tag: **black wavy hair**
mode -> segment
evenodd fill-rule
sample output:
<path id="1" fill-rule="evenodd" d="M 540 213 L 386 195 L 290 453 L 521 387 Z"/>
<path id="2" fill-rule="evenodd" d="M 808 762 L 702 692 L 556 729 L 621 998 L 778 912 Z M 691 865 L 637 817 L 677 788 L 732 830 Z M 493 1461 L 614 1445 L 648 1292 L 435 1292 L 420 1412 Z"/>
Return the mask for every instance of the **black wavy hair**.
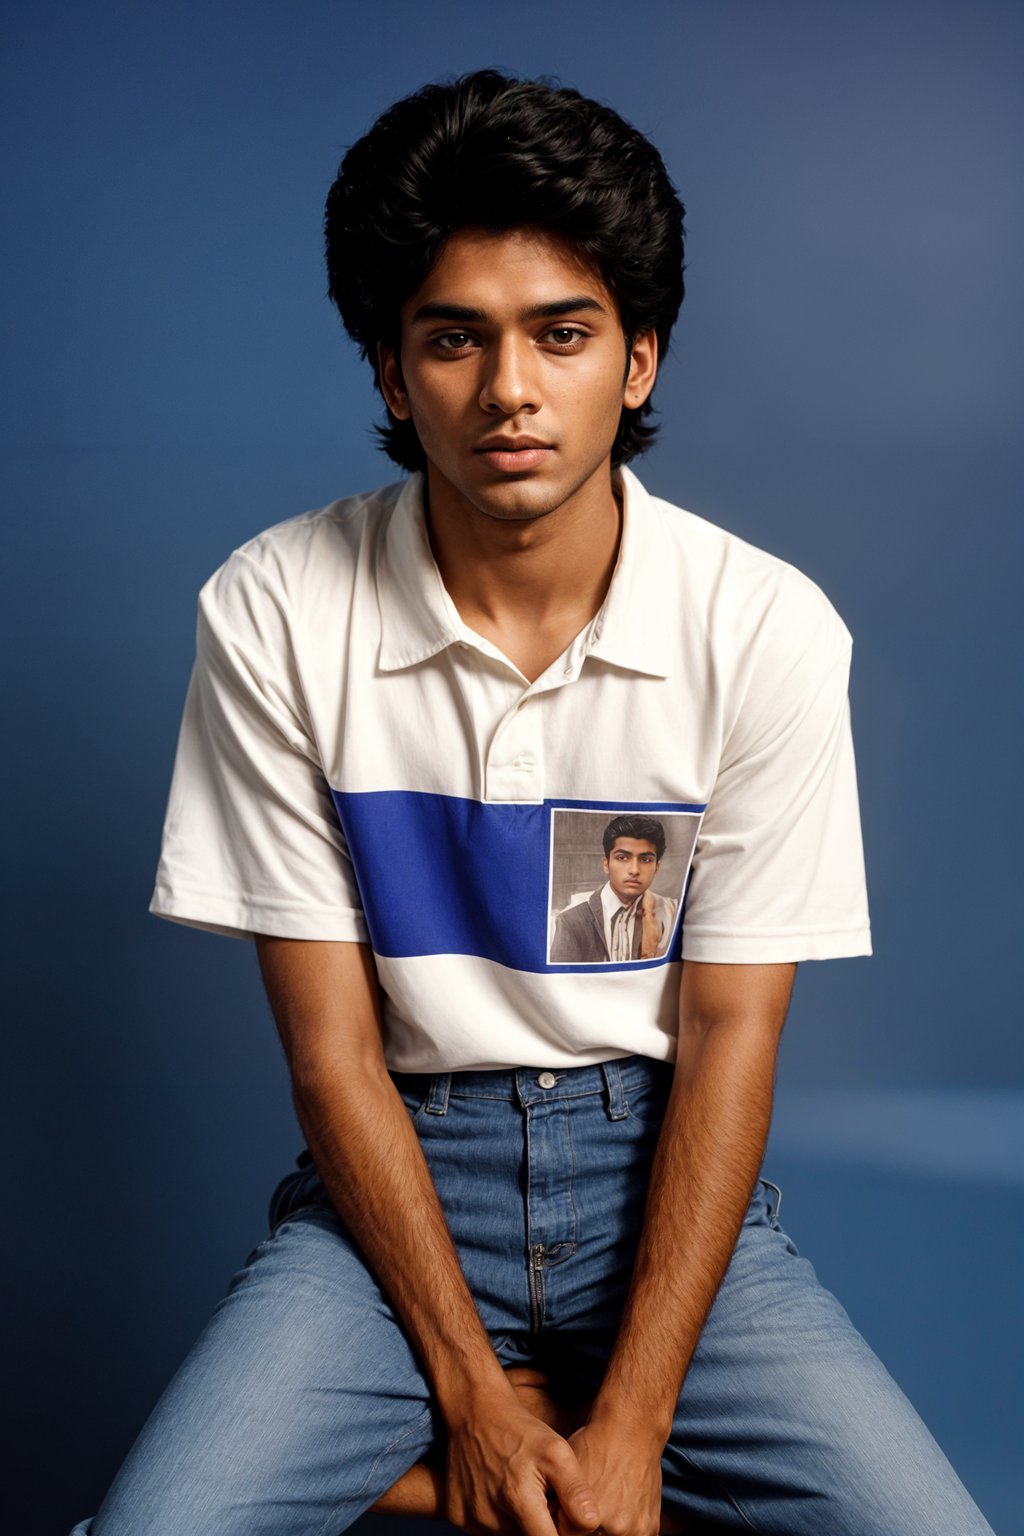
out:
<path id="1" fill-rule="evenodd" d="M 625 838 L 650 841 L 655 848 L 657 860 L 660 864 L 666 848 L 666 837 L 662 823 L 655 818 L 644 814 L 630 813 L 615 817 L 606 826 L 603 836 L 603 846 L 605 857 L 609 857 L 618 838 Z"/>
<path id="2" fill-rule="evenodd" d="M 346 154 L 326 200 L 325 229 L 329 292 L 349 333 L 373 367 L 378 390 L 377 342 L 399 354 L 399 308 L 425 278 L 451 234 L 470 227 L 496 233 L 530 227 L 561 236 L 597 268 L 617 301 L 626 341 L 626 371 L 634 337 L 653 328 L 663 357 L 683 298 L 684 210 L 656 148 L 613 110 L 572 90 L 487 69 L 425 87 L 394 104 Z M 650 399 L 636 409 L 623 409 L 612 452 L 615 467 L 647 449 L 656 435 Z M 385 452 L 406 470 L 424 469 L 426 460 L 412 421 L 399 421 L 388 412 L 387 424 L 377 429 Z"/>

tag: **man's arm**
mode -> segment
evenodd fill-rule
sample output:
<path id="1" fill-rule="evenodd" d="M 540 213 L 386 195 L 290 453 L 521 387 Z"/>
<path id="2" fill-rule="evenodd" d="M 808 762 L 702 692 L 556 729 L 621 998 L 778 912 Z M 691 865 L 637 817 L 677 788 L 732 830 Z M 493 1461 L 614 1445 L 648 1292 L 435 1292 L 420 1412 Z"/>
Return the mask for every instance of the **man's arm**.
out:
<path id="1" fill-rule="evenodd" d="M 406 1109 L 387 1072 L 381 1043 L 378 989 L 371 951 L 362 944 L 290 940 L 260 936 L 256 942 L 264 981 L 288 1060 L 297 1115 L 324 1186 L 397 1312 L 431 1382 L 448 1429 L 447 1514 L 455 1522 L 506 1531 L 520 1526 L 530 1536 L 552 1536 L 554 1529 L 546 1500 L 549 1488 L 588 1530 L 597 1524 L 597 1511 L 576 1459 L 566 1441 L 519 1403 L 497 1360 L 463 1276 L 426 1161 Z"/>
<path id="2" fill-rule="evenodd" d="M 629 1293 L 614 1350 L 588 1423 L 571 1441 L 596 1496 L 607 1536 L 646 1536 L 658 1530 L 661 1491 L 660 1456 L 669 1437 L 678 1396 L 689 1362 L 737 1241 L 762 1160 L 770 1123 L 775 1062 L 795 972 L 795 965 L 733 965 L 686 962 L 683 967 L 678 1058 L 673 1084 L 653 1163 L 643 1227 Z M 570 1531 L 573 1523 L 562 1515 L 559 1528 Z"/>

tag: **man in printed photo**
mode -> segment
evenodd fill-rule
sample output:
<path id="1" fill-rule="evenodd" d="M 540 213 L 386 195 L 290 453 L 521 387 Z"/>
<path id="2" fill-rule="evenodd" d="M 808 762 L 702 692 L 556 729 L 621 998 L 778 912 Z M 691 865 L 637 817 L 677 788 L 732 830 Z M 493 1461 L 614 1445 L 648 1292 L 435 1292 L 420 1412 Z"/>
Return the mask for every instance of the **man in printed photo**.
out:
<path id="1" fill-rule="evenodd" d="M 617 963 L 658 958 L 667 951 L 675 924 L 678 902 L 652 890 L 666 847 L 665 831 L 660 820 L 644 814 L 623 814 L 610 820 L 603 833 L 605 883 L 582 902 L 570 906 L 557 916 L 551 951 L 551 963 Z"/>

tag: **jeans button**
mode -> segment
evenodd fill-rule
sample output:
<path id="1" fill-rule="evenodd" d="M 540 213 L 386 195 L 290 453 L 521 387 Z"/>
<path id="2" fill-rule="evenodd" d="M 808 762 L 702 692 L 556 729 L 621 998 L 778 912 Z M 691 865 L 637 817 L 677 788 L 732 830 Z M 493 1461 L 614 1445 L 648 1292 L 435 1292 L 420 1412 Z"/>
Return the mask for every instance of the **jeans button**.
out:
<path id="1" fill-rule="evenodd" d="M 537 1081 L 540 1088 L 549 1089 L 556 1085 L 557 1080 L 554 1074 L 549 1071 L 544 1071 L 538 1077 Z"/>

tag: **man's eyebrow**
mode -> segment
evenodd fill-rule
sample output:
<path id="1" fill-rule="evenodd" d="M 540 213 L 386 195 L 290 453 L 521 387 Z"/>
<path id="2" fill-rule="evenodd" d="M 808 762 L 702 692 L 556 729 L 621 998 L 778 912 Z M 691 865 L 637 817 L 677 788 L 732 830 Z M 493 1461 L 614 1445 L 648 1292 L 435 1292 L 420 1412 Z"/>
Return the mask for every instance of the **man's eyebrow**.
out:
<path id="1" fill-rule="evenodd" d="M 430 301 L 419 306 L 411 317 L 411 324 L 437 320 L 472 323 L 486 322 L 489 318 L 485 311 L 445 301 Z M 596 299 L 585 295 L 577 295 L 532 306 L 521 312 L 521 318 L 527 320 L 561 317 L 582 311 L 593 311 L 606 314 L 608 309 Z"/>
<path id="2" fill-rule="evenodd" d="M 487 317 L 484 311 L 444 301 L 428 302 L 418 307 L 411 317 L 411 323 L 433 320 L 446 320 L 468 322 L 478 322 L 485 321 Z"/>
<path id="3" fill-rule="evenodd" d="M 594 311 L 605 314 L 609 311 L 594 297 L 579 295 L 549 303 L 532 306 L 523 313 L 524 319 L 556 318 L 580 311 Z"/>

